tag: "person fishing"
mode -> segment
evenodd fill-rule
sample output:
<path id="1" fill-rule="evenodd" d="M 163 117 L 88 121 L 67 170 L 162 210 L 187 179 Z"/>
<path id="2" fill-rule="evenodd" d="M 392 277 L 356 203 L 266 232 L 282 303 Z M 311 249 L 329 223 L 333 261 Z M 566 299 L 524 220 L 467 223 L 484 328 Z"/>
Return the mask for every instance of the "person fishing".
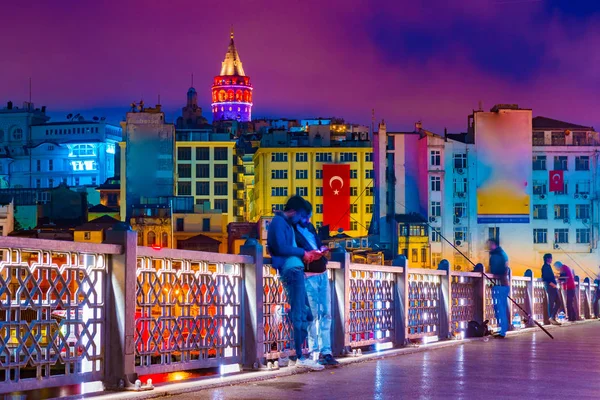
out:
<path id="1" fill-rule="evenodd" d="M 497 278 L 497 282 L 492 289 L 492 295 L 494 299 L 494 307 L 495 315 L 499 325 L 500 329 L 496 337 L 504 339 L 509 328 L 508 304 L 509 288 L 509 279 L 508 256 L 500 246 L 496 239 L 488 239 L 489 259 L 489 264 L 490 272 Z"/>

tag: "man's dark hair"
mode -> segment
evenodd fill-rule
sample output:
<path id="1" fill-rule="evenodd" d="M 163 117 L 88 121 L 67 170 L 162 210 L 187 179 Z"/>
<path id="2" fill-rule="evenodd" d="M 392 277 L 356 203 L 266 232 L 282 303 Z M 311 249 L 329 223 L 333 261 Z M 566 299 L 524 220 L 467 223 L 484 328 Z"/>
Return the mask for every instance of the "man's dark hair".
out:
<path id="1" fill-rule="evenodd" d="M 305 206 L 306 206 L 305 210 L 309 216 L 312 213 L 313 209 L 312 204 L 309 202 L 305 200 Z"/>
<path id="2" fill-rule="evenodd" d="M 284 207 L 284 211 L 305 211 L 307 208 L 306 204 L 307 202 L 302 197 L 298 195 L 294 195 L 289 198 Z"/>
<path id="3" fill-rule="evenodd" d="M 547 262 L 548 259 L 552 259 L 553 258 L 552 254 L 548 253 L 546 253 L 543 257 L 544 262 Z"/>
<path id="4" fill-rule="evenodd" d="M 499 244 L 499 243 L 497 239 L 495 238 L 491 238 L 487 240 L 489 241 L 487 242 L 495 244 L 495 246 L 497 246 L 498 248 Z"/>

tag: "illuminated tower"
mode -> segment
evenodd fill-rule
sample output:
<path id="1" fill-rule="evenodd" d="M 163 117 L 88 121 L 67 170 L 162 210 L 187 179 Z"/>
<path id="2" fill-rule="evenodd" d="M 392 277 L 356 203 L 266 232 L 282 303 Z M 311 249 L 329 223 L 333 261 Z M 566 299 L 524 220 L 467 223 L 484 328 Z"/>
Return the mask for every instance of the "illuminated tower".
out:
<path id="1" fill-rule="evenodd" d="M 235 47 L 233 30 L 232 28 L 228 49 L 223 62 L 220 74 L 214 78 L 212 89 L 212 103 L 213 121 L 229 121 L 248 122 L 251 120 L 252 98 L 252 86 L 250 82 L 250 77 L 246 76 L 243 69 L 241 60 Z"/>

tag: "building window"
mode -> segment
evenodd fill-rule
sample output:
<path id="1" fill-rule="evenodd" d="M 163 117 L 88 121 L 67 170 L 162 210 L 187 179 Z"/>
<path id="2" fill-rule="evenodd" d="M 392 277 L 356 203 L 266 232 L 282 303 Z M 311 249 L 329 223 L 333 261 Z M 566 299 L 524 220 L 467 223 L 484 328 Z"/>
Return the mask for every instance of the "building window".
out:
<path id="1" fill-rule="evenodd" d="M 308 179 L 308 170 L 296 170 L 296 179 Z"/>
<path id="2" fill-rule="evenodd" d="M 358 213 L 358 205 L 356 204 L 351 204 L 350 208 L 350 212 L 351 214 L 355 214 Z"/>
<path id="3" fill-rule="evenodd" d="M 554 159 L 554 170 L 568 170 L 568 157 L 566 156 L 555 156 Z"/>
<path id="4" fill-rule="evenodd" d="M 437 268 L 441 262 L 442 258 L 442 254 L 440 253 L 432 253 L 431 256 L 431 265 L 433 268 Z"/>
<path id="5" fill-rule="evenodd" d="M 297 187 L 296 190 L 296 195 L 304 197 L 308 196 L 308 187 Z"/>
<path id="6" fill-rule="evenodd" d="M 80 178 L 79 177 L 75 177 L 74 182 L 75 180 L 75 186 L 79 186 L 80 182 Z"/>
<path id="7" fill-rule="evenodd" d="M 467 178 L 454 178 L 454 189 L 455 193 L 466 193 L 467 191 Z"/>
<path id="8" fill-rule="evenodd" d="M 271 190 L 271 196 L 275 197 L 279 197 L 283 196 L 287 197 L 288 195 L 288 188 L 286 187 L 272 187 Z"/>
<path id="9" fill-rule="evenodd" d="M 455 227 L 454 230 L 454 237 L 455 243 L 460 241 L 461 243 L 466 241 L 467 235 L 467 228 L 465 227 Z"/>
<path id="10" fill-rule="evenodd" d="M 322 228 L 323 224 L 320 220 L 319 222 L 316 222 L 315 225 L 316 229 L 318 229 Z"/>
<path id="11" fill-rule="evenodd" d="M 177 150 L 177 159 L 180 160 L 191 160 L 191 147 L 179 147 Z"/>
<path id="12" fill-rule="evenodd" d="M 196 150 L 196 160 L 206 161 L 209 160 L 209 148 L 207 147 L 197 147 Z"/>
<path id="13" fill-rule="evenodd" d="M 564 195 L 568 194 L 568 183 L 565 179 L 563 182 L 563 186 L 562 190 L 558 191 L 554 191 L 555 195 Z"/>
<path id="14" fill-rule="evenodd" d="M 204 207 L 206 203 L 206 207 L 210 208 L 210 200 L 206 198 L 199 198 L 201 199 L 196 199 L 195 202 L 196 205 L 200 205 Z"/>
<path id="15" fill-rule="evenodd" d="M 196 178 L 209 178 L 209 164 L 197 164 L 196 167 Z"/>
<path id="16" fill-rule="evenodd" d="M 41 188 L 41 179 L 36 179 L 36 188 Z"/>
<path id="17" fill-rule="evenodd" d="M 455 218 L 461 218 L 466 217 L 467 213 L 466 207 L 466 203 L 455 203 L 454 208 L 454 214 Z"/>
<path id="18" fill-rule="evenodd" d="M 532 142 L 533 146 L 544 146 L 545 144 L 545 134 L 542 130 L 542 132 L 533 132 Z"/>
<path id="19" fill-rule="evenodd" d="M 178 182 L 177 186 L 178 190 L 178 196 L 190 196 L 191 194 L 191 182 Z"/>
<path id="20" fill-rule="evenodd" d="M 213 173 L 214 173 L 214 178 L 227 178 L 228 176 L 228 165 L 226 164 L 215 164 Z"/>
<path id="21" fill-rule="evenodd" d="M 91 240 L 91 232 L 84 232 L 84 240 Z"/>
<path id="22" fill-rule="evenodd" d="M 161 236 L 162 236 L 162 246 L 163 248 L 167 248 L 169 247 L 168 238 L 168 234 L 165 232 L 163 232 Z"/>
<path id="23" fill-rule="evenodd" d="M 589 164 L 589 156 L 577 156 L 575 162 L 576 160 L 576 164 L 575 167 L 576 171 L 587 171 L 590 169 Z"/>
<path id="24" fill-rule="evenodd" d="M 552 145 L 555 146 L 565 146 L 566 144 L 566 136 L 564 131 L 562 132 L 552 132 Z"/>
<path id="25" fill-rule="evenodd" d="M 272 204 L 272 208 L 271 206 L 272 211 L 283 211 L 285 207 L 285 205 L 283 204 Z"/>
<path id="26" fill-rule="evenodd" d="M 533 162 L 532 164 L 533 170 L 540 171 L 545 171 L 546 169 L 546 161 L 547 157 L 545 156 L 538 155 L 533 157 Z"/>
<path id="27" fill-rule="evenodd" d="M 349 152 L 344 152 L 340 153 L 340 161 L 343 162 L 356 162 L 357 160 L 357 153 Z"/>
<path id="28" fill-rule="evenodd" d="M 576 232 L 576 239 L 577 243 L 584 244 L 589 244 L 590 242 L 590 230 L 588 229 L 577 229 Z"/>
<path id="29" fill-rule="evenodd" d="M 204 182 L 196 182 L 196 191 L 195 195 L 198 196 L 208 196 L 210 193 L 210 182 L 206 181 Z"/>
<path id="30" fill-rule="evenodd" d="M 437 176 L 431 176 L 430 179 L 430 190 L 433 191 L 441 191 L 441 178 Z"/>
<path id="31" fill-rule="evenodd" d="M 323 187 L 316 187 L 315 191 L 315 195 L 318 196 L 323 196 Z"/>
<path id="32" fill-rule="evenodd" d="M 356 187 L 350 187 L 350 196 L 358 196 L 358 188 Z"/>
<path id="33" fill-rule="evenodd" d="M 366 153 L 365 154 L 365 162 L 373 162 L 373 152 L 368 152 Z"/>
<path id="34" fill-rule="evenodd" d="M 225 160 L 225 162 L 228 158 L 228 148 L 226 147 L 215 147 L 214 150 L 214 160 L 221 161 Z"/>
<path id="35" fill-rule="evenodd" d="M 177 218 L 176 223 L 176 231 L 180 232 L 184 231 L 184 218 Z"/>
<path id="36" fill-rule="evenodd" d="M 322 214 L 323 212 L 323 205 L 321 204 L 316 204 L 315 209 L 315 213 L 318 214 Z"/>
<path id="37" fill-rule="evenodd" d="M 191 164 L 179 164 L 178 167 L 178 177 L 181 178 L 191 178 Z"/>
<path id="38" fill-rule="evenodd" d="M 147 245 L 150 246 L 154 246 L 156 243 L 156 235 L 153 231 L 149 231 L 147 235 Z"/>
<path id="39" fill-rule="evenodd" d="M 271 178 L 274 179 L 287 179 L 288 177 L 288 171 L 286 170 L 272 170 L 271 175 L 272 175 Z"/>
<path id="40" fill-rule="evenodd" d="M 554 211 L 555 219 L 565 219 L 569 217 L 568 212 L 568 204 L 558 204 L 554 205 Z"/>
<path id="41" fill-rule="evenodd" d="M 358 177 L 358 175 L 357 170 L 350 170 L 350 178 L 353 179 L 357 179 Z"/>
<path id="42" fill-rule="evenodd" d="M 441 202 L 436 201 L 432 201 L 431 203 L 430 210 L 430 216 L 433 217 L 440 217 L 441 215 Z"/>
<path id="43" fill-rule="evenodd" d="M 202 230 L 205 232 L 209 232 L 210 230 L 210 218 L 203 218 Z"/>
<path id="44" fill-rule="evenodd" d="M 214 202 L 214 208 L 218 210 L 221 210 L 222 213 L 228 213 L 228 200 L 226 199 L 215 199 Z"/>
<path id="45" fill-rule="evenodd" d="M 582 181 L 578 181 L 576 184 L 576 194 L 585 195 L 589 195 L 590 193 L 590 181 L 586 180 Z"/>
<path id="46" fill-rule="evenodd" d="M 437 243 L 441 242 L 441 237 L 438 231 L 434 229 L 432 229 L 431 234 L 431 241 Z"/>
<path id="47" fill-rule="evenodd" d="M 277 152 L 271 154 L 271 161 L 274 162 L 287 162 L 288 160 L 288 155 L 287 153 Z"/>
<path id="48" fill-rule="evenodd" d="M 322 178 L 323 174 L 323 171 L 321 170 L 317 170 L 316 169 L 315 174 L 316 179 L 324 179 Z"/>
<path id="49" fill-rule="evenodd" d="M 365 212 L 368 214 L 372 214 L 373 212 L 373 204 L 366 204 L 365 207 Z"/>
<path id="50" fill-rule="evenodd" d="M 48 162 L 48 169 L 49 171 L 53 171 L 53 161 L 51 158 Z"/>
<path id="51" fill-rule="evenodd" d="M 365 173 L 366 173 L 365 176 L 366 179 L 373 179 L 374 177 L 374 170 L 366 170 Z"/>
<path id="52" fill-rule="evenodd" d="M 496 240 L 500 245 L 500 228 L 498 227 L 492 227 L 488 228 L 488 239 L 491 240 Z"/>
<path id="53" fill-rule="evenodd" d="M 36 163 L 36 171 L 41 171 L 41 160 L 37 160 Z"/>
<path id="54" fill-rule="evenodd" d="M 544 220 L 548 219 L 548 208 L 546 204 L 535 204 L 533 207 L 533 219 Z"/>
<path id="55" fill-rule="evenodd" d="M 460 154 L 454 154 L 453 160 L 454 162 L 454 169 L 457 170 L 462 169 L 466 169 L 467 167 L 467 154 L 463 153 L 458 153 Z"/>
<path id="56" fill-rule="evenodd" d="M 387 150 L 395 150 L 395 140 L 394 136 L 390 135 L 387 138 Z"/>
<path id="57" fill-rule="evenodd" d="M 21 140 L 23 136 L 23 130 L 20 128 L 14 128 L 12 131 L 12 139 L 15 140 Z"/>
<path id="58" fill-rule="evenodd" d="M 327 153 L 319 152 L 320 153 L 316 153 L 316 162 L 332 162 L 332 155 L 331 153 Z"/>
<path id="59" fill-rule="evenodd" d="M 214 182 L 214 195 L 217 196 L 224 196 L 228 195 L 228 187 L 229 183 L 227 182 Z"/>
<path id="60" fill-rule="evenodd" d="M 545 195 L 547 192 L 547 182 L 545 181 L 538 181 L 534 180 L 533 183 L 533 191 L 534 195 Z"/>
<path id="61" fill-rule="evenodd" d="M 554 230 L 555 239 L 555 243 L 560 243 L 558 244 L 564 243 L 568 243 L 569 241 L 569 229 L 567 228 L 562 228 L 558 229 Z"/>
<path id="62" fill-rule="evenodd" d="M 95 156 L 95 148 L 93 145 L 87 144 L 79 144 L 75 145 L 69 146 L 69 157 L 82 157 Z"/>
<path id="63" fill-rule="evenodd" d="M 577 204 L 576 207 L 576 218 L 581 220 L 582 219 L 590 219 L 591 209 L 589 204 Z"/>
<path id="64" fill-rule="evenodd" d="M 351 221 L 350 224 L 350 229 L 351 231 L 355 231 L 358 230 L 358 223 L 355 221 Z"/>
<path id="65" fill-rule="evenodd" d="M 373 197 L 374 193 L 374 191 L 373 187 L 370 187 L 366 188 L 366 196 L 371 197 Z"/>
<path id="66" fill-rule="evenodd" d="M 307 162 L 308 160 L 308 154 L 303 152 L 301 153 L 296 153 L 296 162 Z"/>
<path id="67" fill-rule="evenodd" d="M 430 153 L 430 165 L 433 166 L 440 166 L 441 164 L 441 151 L 437 150 L 432 150 Z"/>
<path id="68" fill-rule="evenodd" d="M 427 261 L 427 250 L 426 248 L 422 248 L 421 251 L 421 261 L 424 265 Z"/>
<path id="69" fill-rule="evenodd" d="M 547 243 L 547 229 L 534 229 L 533 232 L 533 240 L 535 244 L 543 244 Z"/>

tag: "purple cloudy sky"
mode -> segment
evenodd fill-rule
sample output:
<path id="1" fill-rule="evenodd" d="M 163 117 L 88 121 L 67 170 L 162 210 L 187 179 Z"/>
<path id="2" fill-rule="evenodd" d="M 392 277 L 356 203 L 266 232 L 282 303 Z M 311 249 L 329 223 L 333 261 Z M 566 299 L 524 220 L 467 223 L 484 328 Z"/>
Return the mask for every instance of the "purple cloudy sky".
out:
<path id="1" fill-rule="evenodd" d="M 236 42 L 245 69 L 254 84 L 254 116 L 285 117 L 340 116 L 352 121 L 369 124 L 372 107 L 378 119 L 384 118 L 393 129 L 411 129 L 415 120 L 423 119 L 424 127 L 438 131 L 447 126 L 451 132 L 466 129 L 466 115 L 481 101 L 487 110 L 495 103 L 514 103 L 533 109 L 535 114 L 600 127 L 600 1 L 590 0 L 449 0 L 407 1 L 361 0 L 211 1 L 157 0 L 50 1 L 33 0 L 4 2 L 1 15 L 0 100 L 20 103 L 28 98 L 28 77 L 33 77 L 33 102 L 48 105 L 55 121 L 74 111 L 120 120 L 133 100 L 154 104 L 159 93 L 170 120 L 175 118 L 184 103 L 192 72 L 205 114 L 209 109 L 211 78 L 218 73 L 227 47 L 230 23 L 235 25 Z"/>

